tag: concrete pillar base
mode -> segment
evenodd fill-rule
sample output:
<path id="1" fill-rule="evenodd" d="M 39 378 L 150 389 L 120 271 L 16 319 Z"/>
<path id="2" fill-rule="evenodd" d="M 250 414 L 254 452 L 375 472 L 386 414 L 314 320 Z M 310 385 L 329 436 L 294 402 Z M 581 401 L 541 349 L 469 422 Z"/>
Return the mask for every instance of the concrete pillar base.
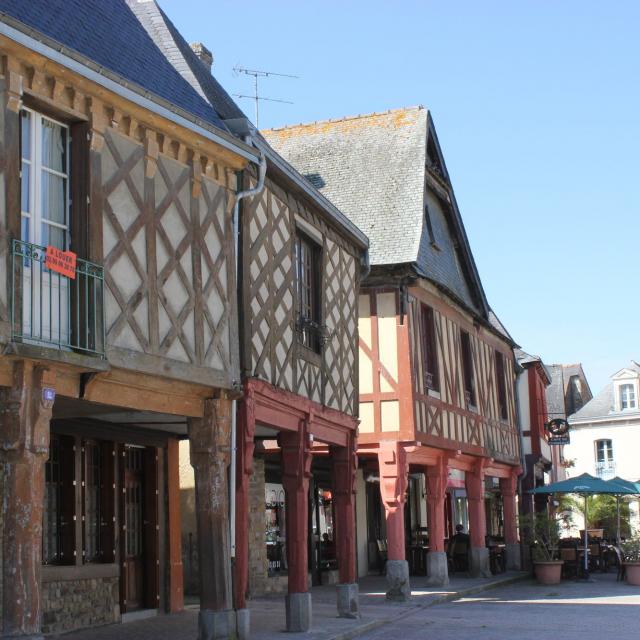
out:
<path id="1" fill-rule="evenodd" d="M 507 543 L 505 548 L 506 568 L 508 570 L 514 570 L 521 571 L 521 549 L 520 544 L 516 543 Z"/>
<path id="2" fill-rule="evenodd" d="M 409 576 L 409 566 L 407 560 L 388 560 L 386 564 L 387 590 L 386 596 L 387 600 L 398 601 L 408 601 L 411 597 L 411 590 Z"/>
<path id="3" fill-rule="evenodd" d="M 427 584 L 431 586 L 449 586 L 448 565 L 448 561 L 446 552 L 429 551 L 427 555 Z"/>
<path id="4" fill-rule="evenodd" d="M 286 609 L 286 628 L 288 632 L 305 632 L 310 630 L 312 618 L 312 601 L 310 592 L 303 593 L 293 593 L 287 594 L 285 599 Z"/>
<path id="5" fill-rule="evenodd" d="M 242 609 L 236 609 L 236 632 L 238 640 L 249 640 L 250 634 L 250 611 L 247 607 Z"/>
<path id="6" fill-rule="evenodd" d="M 337 601 L 338 617 L 355 619 L 360 617 L 359 608 L 359 587 L 357 583 L 353 583 L 349 584 L 336 584 L 337 596 Z"/>
<path id="7" fill-rule="evenodd" d="M 484 547 L 471 547 L 469 557 L 469 572 L 471 577 L 491 577 L 491 575 L 489 560 L 489 550 Z"/>
<path id="8" fill-rule="evenodd" d="M 236 634 L 236 612 L 233 610 L 200 610 L 198 621 L 198 640 L 229 640 L 235 638 Z"/>

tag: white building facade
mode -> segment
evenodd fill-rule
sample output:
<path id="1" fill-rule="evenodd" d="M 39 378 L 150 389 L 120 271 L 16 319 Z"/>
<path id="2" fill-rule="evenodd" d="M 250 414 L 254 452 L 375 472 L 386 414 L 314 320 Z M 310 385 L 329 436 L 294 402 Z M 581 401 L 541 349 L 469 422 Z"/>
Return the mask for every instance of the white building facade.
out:
<path id="1" fill-rule="evenodd" d="M 632 481 L 640 481 L 640 459 L 638 455 L 640 451 L 640 365 L 633 360 L 630 365 L 622 369 L 612 376 L 609 384 L 579 411 L 569 417 L 571 443 L 564 448 L 565 458 L 576 462 L 569 470 L 567 474 L 573 477 L 586 472 L 606 480 L 617 476 Z M 636 532 L 640 529 L 639 504 L 636 499 L 630 505 L 632 527 Z"/>

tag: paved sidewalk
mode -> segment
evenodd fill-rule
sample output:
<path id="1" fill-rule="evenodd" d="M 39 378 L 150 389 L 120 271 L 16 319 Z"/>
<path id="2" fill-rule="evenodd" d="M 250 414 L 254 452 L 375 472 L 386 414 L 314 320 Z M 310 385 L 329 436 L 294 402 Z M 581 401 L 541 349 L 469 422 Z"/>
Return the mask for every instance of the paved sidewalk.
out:
<path id="1" fill-rule="evenodd" d="M 361 618 L 357 620 L 337 618 L 335 587 L 329 586 L 314 587 L 312 591 L 313 607 L 313 625 L 310 632 L 303 634 L 290 634 L 294 637 L 302 637 L 306 640 L 348 640 L 424 608 L 521 580 L 529 575 L 524 573 L 507 573 L 500 576 L 484 579 L 453 577 L 448 589 L 438 589 L 426 586 L 426 577 L 412 577 L 412 600 L 406 603 L 387 603 L 385 596 L 385 578 L 376 576 L 363 578 L 360 582 L 360 594 Z M 74 632 L 61 636 L 66 640 L 193 640 L 197 637 L 197 619 L 198 605 L 188 605 L 185 611 L 179 614 L 158 616 L 150 619 Z M 284 640 L 285 623 L 284 596 L 279 595 L 254 599 L 250 602 L 251 616 L 251 640 Z"/>
<path id="2" fill-rule="evenodd" d="M 563 581 L 560 585 L 541 585 L 530 579 L 508 587 L 499 587 L 488 592 L 460 598 L 436 607 L 418 609 L 405 616 L 392 627 L 382 627 L 365 634 L 358 640 L 387 640 L 392 629 L 395 637 L 404 640 L 423 640 L 427 638 L 442 640 L 457 640 L 470 637 L 474 640 L 536 640 L 558 637 L 564 640 L 639 640 L 638 614 L 640 603 L 640 587 L 616 581 L 616 572 L 606 574 L 594 573 L 592 582 Z"/>

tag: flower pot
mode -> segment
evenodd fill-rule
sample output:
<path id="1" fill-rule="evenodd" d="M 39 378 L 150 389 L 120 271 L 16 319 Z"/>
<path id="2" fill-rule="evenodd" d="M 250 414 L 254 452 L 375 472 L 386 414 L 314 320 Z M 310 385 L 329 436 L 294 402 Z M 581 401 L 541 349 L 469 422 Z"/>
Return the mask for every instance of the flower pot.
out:
<path id="1" fill-rule="evenodd" d="M 629 585 L 640 586 L 640 562 L 624 562 L 626 581 Z"/>
<path id="2" fill-rule="evenodd" d="M 534 562 L 534 569 L 536 578 L 540 584 L 553 585 L 561 583 L 561 574 L 563 561 L 546 561 L 544 562 Z"/>

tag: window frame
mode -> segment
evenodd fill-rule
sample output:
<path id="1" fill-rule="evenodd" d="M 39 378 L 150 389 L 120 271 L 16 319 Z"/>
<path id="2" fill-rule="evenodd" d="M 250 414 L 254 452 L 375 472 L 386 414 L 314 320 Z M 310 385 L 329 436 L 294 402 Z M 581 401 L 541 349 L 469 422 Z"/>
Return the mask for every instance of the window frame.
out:
<path id="1" fill-rule="evenodd" d="M 83 439 L 81 444 L 82 464 L 82 548 L 82 556 L 84 564 L 102 563 L 104 557 L 102 541 L 103 515 L 103 485 L 105 473 L 101 442 L 93 439 Z M 90 522 L 92 496 L 89 490 L 90 466 L 94 467 L 98 476 L 93 489 L 95 493 L 95 509 Z M 95 546 L 89 543 L 92 525 L 95 532 Z M 88 454 L 88 450 L 92 450 L 92 454 L 95 458 L 92 463 Z M 89 553 L 91 545 L 93 548 L 93 552 Z"/>
<path id="2" fill-rule="evenodd" d="M 436 335 L 435 314 L 433 308 L 423 303 L 421 304 L 420 327 L 420 338 L 422 353 L 423 377 L 423 384 L 426 395 L 429 391 L 440 392 L 439 367 L 439 362 Z"/>
<path id="3" fill-rule="evenodd" d="M 473 354 L 471 342 L 471 334 L 467 331 L 461 328 L 460 333 L 460 344 L 464 389 L 464 399 L 466 407 L 476 407 L 477 400 L 476 395 L 475 377 L 473 363 Z"/>
<path id="4" fill-rule="evenodd" d="M 496 350 L 495 353 L 495 366 L 497 386 L 498 404 L 500 418 L 504 421 L 508 420 L 509 415 L 508 410 L 506 382 L 506 377 L 505 358 L 503 353 Z"/>
<path id="5" fill-rule="evenodd" d="M 625 382 L 618 385 L 618 395 L 621 411 L 625 411 L 638 408 L 637 396 L 636 391 L 636 386 L 631 382 Z M 627 397 L 625 399 L 625 392 L 628 391 Z M 624 406 L 626 402 L 627 406 Z"/>
<path id="6" fill-rule="evenodd" d="M 294 244 L 294 270 L 296 294 L 296 334 L 298 343 L 313 353 L 320 355 L 324 341 L 323 336 L 322 299 L 321 293 L 322 271 L 322 246 L 310 236 L 297 228 Z M 303 248 L 309 258 L 302 260 Z"/>
<path id="7" fill-rule="evenodd" d="M 615 460 L 613 450 L 613 444 L 612 439 L 608 438 L 602 438 L 594 441 L 595 449 L 596 464 L 600 464 L 613 463 Z M 602 447 L 603 457 L 602 461 L 598 458 L 601 450 L 601 444 L 604 444 L 608 442 L 608 446 Z"/>
<path id="8" fill-rule="evenodd" d="M 55 434 L 51 434 L 48 460 L 45 463 L 45 497 L 43 507 L 42 554 L 42 565 L 75 565 L 76 534 L 75 527 L 76 484 L 75 471 L 75 461 L 76 443 L 73 437 Z M 51 514 L 49 507 L 48 490 L 51 483 L 48 479 L 51 475 L 54 452 L 57 453 L 59 469 L 59 473 L 57 478 L 55 514 Z M 47 555 L 48 546 L 46 542 L 48 527 L 48 523 L 54 520 L 56 529 L 53 536 L 54 553 Z"/>
<path id="9" fill-rule="evenodd" d="M 51 245 L 51 239 L 44 243 L 43 224 L 63 231 L 63 247 L 56 247 L 67 251 L 71 245 L 71 227 L 73 202 L 72 197 L 72 125 L 31 107 L 23 105 L 20 110 L 20 234 L 23 241 L 42 246 Z M 64 157 L 65 172 L 61 172 L 46 166 L 42 160 L 42 133 L 44 119 L 66 130 Z M 42 171 L 65 180 L 64 224 L 51 220 L 44 214 L 42 202 Z M 25 158 L 25 150 L 23 146 L 23 134 L 24 130 L 23 113 L 29 114 L 29 158 Z M 28 211 L 23 208 L 23 195 L 24 163 L 29 167 L 28 189 L 29 203 Z M 25 219 L 28 220 L 27 231 L 25 235 Z"/>

